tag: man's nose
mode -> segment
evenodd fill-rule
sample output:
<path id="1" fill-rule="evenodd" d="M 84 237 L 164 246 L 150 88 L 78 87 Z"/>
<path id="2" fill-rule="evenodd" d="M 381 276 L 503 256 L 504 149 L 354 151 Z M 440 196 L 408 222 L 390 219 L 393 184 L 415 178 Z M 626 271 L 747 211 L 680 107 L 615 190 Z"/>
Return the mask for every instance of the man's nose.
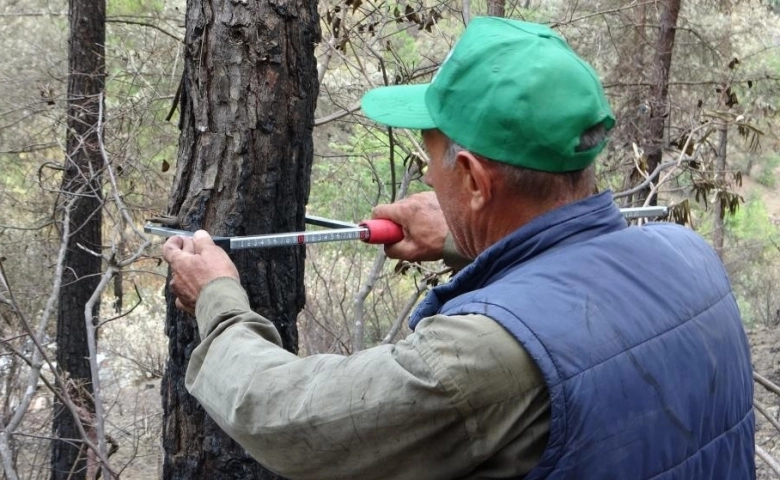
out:
<path id="1" fill-rule="evenodd" d="M 422 180 L 427 185 L 431 187 L 433 187 L 431 179 L 430 170 L 426 164 Z"/>

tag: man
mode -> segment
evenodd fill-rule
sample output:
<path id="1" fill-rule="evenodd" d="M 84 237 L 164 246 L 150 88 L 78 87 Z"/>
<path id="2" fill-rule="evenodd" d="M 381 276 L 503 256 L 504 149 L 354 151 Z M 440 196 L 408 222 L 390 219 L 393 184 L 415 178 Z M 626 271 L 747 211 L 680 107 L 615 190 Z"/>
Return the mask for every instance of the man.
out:
<path id="1" fill-rule="evenodd" d="M 754 479 L 752 368 L 740 316 L 723 267 L 707 244 L 691 231 L 668 223 L 628 228 L 609 192 L 594 196 L 594 161 L 615 122 L 595 72 L 548 27 L 505 19 L 477 18 L 470 24 L 431 84 L 377 89 L 363 97 L 364 114 L 389 126 L 421 129 L 430 160 L 425 179 L 434 192 L 375 208 L 374 215 L 401 223 L 407 238 L 385 249 L 390 256 L 415 260 L 435 260 L 447 252 L 445 236 L 469 263 L 450 282 L 434 289 L 411 316 L 412 335 L 397 344 L 375 347 L 348 357 L 324 354 L 301 358 L 283 350 L 271 322 L 250 311 L 235 268 L 204 231 L 191 239 L 173 237 L 163 251 L 173 270 L 171 286 L 180 308 L 196 313 L 203 342 L 193 353 L 186 385 L 218 424 L 267 467 L 291 479 L 475 479 L 479 478 L 644 479 Z"/>

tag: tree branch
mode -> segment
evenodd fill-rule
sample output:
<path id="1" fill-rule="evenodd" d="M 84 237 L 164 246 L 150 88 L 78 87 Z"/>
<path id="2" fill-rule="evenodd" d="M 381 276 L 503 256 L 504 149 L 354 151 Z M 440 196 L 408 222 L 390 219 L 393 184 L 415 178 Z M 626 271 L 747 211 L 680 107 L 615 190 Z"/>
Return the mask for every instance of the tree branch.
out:
<path id="1" fill-rule="evenodd" d="M 112 23 L 134 25 L 142 26 L 154 29 L 175 40 L 180 43 L 184 43 L 184 40 L 171 33 L 159 26 L 146 22 L 131 20 L 116 18 L 107 18 L 105 23 Z"/>

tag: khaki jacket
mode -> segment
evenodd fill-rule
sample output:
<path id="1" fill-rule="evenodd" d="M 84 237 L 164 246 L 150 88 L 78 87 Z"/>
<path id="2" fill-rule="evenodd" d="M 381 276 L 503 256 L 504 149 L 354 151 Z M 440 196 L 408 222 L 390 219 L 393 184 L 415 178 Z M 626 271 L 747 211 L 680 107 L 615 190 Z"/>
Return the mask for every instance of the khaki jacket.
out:
<path id="1" fill-rule="evenodd" d="M 322 354 L 302 358 L 281 348 L 279 336 L 271 322 L 250 310 L 247 296 L 237 281 L 223 277 L 207 285 L 198 299 L 196 314 L 202 341 L 192 354 L 186 377 L 186 387 L 199 400 L 211 417 L 265 467 L 292 480 L 363 479 L 493 479 L 516 478 L 525 474 L 537 463 L 546 445 L 549 428 L 549 396 L 539 370 L 519 343 L 492 319 L 479 315 L 435 316 L 424 319 L 410 336 L 394 345 L 377 346 L 349 356 Z"/>

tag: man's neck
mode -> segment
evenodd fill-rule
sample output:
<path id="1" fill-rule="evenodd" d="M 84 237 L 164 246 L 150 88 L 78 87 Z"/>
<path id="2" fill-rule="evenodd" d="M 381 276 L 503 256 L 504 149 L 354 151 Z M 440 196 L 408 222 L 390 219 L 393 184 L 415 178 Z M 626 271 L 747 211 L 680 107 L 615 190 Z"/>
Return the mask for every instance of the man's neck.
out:
<path id="1" fill-rule="evenodd" d="M 542 204 L 526 198 L 522 198 L 518 195 L 508 195 L 491 203 L 492 208 L 486 209 L 485 214 L 480 216 L 480 220 L 475 231 L 479 233 L 476 237 L 474 242 L 476 250 L 480 253 L 516 230 L 527 224 L 537 217 L 569 204 L 580 200 L 580 198 L 572 199 L 560 199 Z"/>

